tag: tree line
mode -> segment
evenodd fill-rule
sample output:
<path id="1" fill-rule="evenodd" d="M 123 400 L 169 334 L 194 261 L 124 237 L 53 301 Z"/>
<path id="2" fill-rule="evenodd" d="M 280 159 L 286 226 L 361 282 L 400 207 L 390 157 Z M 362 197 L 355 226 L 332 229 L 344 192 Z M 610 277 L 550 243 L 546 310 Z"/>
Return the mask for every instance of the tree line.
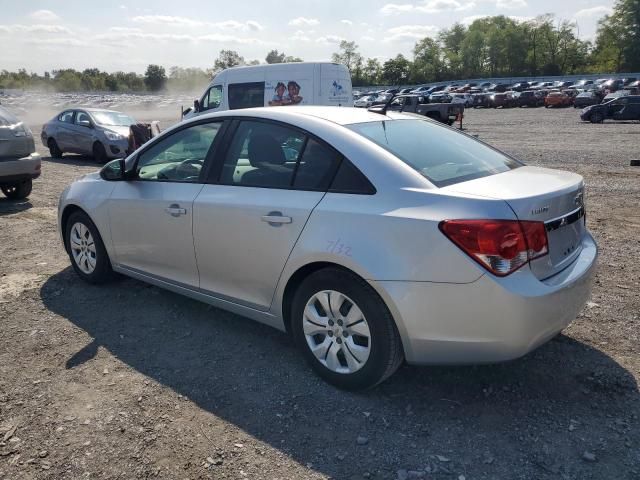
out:
<path id="1" fill-rule="evenodd" d="M 552 14 L 543 15 L 527 21 L 520 21 L 504 16 L 482 17 L 467 26 L 459 23 L 439 32 L 436 38 L 426 37 L 415 43 L 412 59 L 400 54 L 381 63 L 377 58 L 363 58 L 355 42 L 343 40 L 339 46 L 339 51 L 332 55 L 332 61 L 346 65 L 350 70 L 354 86 L 389 84 L 393 85 L 418 84 L 468 78 L 494 77 L 545 76 L 588 73 L 640 72 L 640 0 L 617 0 L 612 12 L 599 21 L 596 39 L 592 42 L 579 39 L 576 24 L 563 20 L 556 20 Z M 221 50 L 211 69 L 171 67 L 168 74 L 163 66 L 149 65 L 144 75 L 133 72 L 107 73 L 94 68 L 78 71 L 71 69 L 56 70 L 39 75 L 22 69 L 17 72 L 0 71 L 0 88 L 31 89 L 46 89 L 64 92 L 77 91 L 157 91 L 165 89 L 188 91 L 198 90 L 209 81 L 216 72 L 234 66 L 260 64 L 258 60 L 248 61 L 234 50 Z M 301 58 L 291 56 L 273 49 L 265 57 L 265 63 L 301 62 Z"/>

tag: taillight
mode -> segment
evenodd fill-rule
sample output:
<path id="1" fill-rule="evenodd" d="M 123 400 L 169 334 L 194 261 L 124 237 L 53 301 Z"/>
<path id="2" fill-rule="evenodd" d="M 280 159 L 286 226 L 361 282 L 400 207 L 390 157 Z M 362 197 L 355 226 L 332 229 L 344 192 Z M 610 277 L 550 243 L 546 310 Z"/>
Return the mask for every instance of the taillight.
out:
<path id="1" fill-rule="evenodd" d="M 543 222 L 508 220 L 447 220 L 440 223 L 439 227 L 444 234 L 468 255 L 492 273 L 499 276 L 506 276 L 532 260 L 548 253 L 548 243 L 545 226 Z"/>

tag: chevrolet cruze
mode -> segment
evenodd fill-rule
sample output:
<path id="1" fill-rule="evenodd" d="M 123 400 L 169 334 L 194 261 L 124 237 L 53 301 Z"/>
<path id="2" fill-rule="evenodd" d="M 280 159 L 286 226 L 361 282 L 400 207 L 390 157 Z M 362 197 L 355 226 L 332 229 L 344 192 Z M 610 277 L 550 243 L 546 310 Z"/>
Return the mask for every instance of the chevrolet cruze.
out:
<path id="1" fill-rule="evenodd" d="M 412 364 L 451 364 L 502 361 L 520 357 L 555 336 L 575 318 L 589 297 L 598 249 L 586 228 L 583 178 L 570 172 L 528 166 L 463 133 L 416 115 L 329 107 L 279 107 L 239 110 L 203 115 L 167 130 L 124 160 L 113 160 L 98 173 L 86 175 L 63 191 L 59 206 L 59 224 L 65 248 L 78 275 L 90 283 L 101 283 L 120 273 L 191 297 L 290 332 L 313 368 L 326 380 L 344 389 L 370 388 L 391 375 L 404 360 Z"/>

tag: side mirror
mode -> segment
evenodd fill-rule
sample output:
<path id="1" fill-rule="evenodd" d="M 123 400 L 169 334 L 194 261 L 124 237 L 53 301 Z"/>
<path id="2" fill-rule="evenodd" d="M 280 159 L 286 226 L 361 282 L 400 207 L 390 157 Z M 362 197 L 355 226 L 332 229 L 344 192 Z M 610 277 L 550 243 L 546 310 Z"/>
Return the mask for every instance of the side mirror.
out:
<path id="1" fill-rule="evenodd" d="M 121 181 L 126 180 L 125 163 L 124 159 L 120 158 L 111 161 L 104 165 L 100 172 L 101 178 L 107 181 Z"/>
<path id="2" fill-rule="evenodd" d="M 194 106 L 194 112 L 196 112 L 196 113 L 200 111 L 200 104 L 199 100 L 195 99 L 193 104 Z"/>

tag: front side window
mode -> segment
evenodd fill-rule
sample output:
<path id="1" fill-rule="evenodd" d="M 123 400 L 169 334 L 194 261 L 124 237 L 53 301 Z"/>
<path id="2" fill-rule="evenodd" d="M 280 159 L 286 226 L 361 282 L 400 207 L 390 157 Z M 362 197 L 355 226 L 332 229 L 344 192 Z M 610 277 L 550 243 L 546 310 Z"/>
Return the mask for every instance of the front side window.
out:
<path id="1" fill-rule="evenodd" d="M 74 113 L 73 111 L 66 111 L 59 115 L 58 120 L 65 123 L 73 123 L 73 119 Z"/>
<path id="2" fill-rule="evenodd" d="M 222 100 L 222 85 L 217 85 L 210 88 L 203 98 L 201 104 L 201 110 L 203 111 L 211 109 L 219 108 L 221 104 Z"/>
<path id="3" fill-rule="evenodd" d="M 376 143 L 416 170 L 436 186 L 441 187 L 473 179 L 492 175 L 520 167 L 521 164 L 492 148 L 466 135 L 426 120 L 416 119 L 405 120 L 378 121 L 349 125 L 348 128 Z"/>
<path id="4" fill-rule="evenodd" d="M 222 184 L 279 188 L 283 188 L 291 186 L 296 166 L 306 140 L 305 135 L 295 130 L 269 123 L 250 121 L 245 121 L 240 123 L 229 148 L 223 166 L 221 180 Z"/>
<path id="5" fill-rule="evenodd" d="M 84 112 L 77 112 L 75 120 L 75 123 L 80 126 L 88 127 L 92 124 L 90 118 L 88 114 Z"/>
<path id="6" fill-rule="evenodd" d="M 239 109 L 257 107 L 264 107 L 265 83 L 263 82 L 253 82 L 251 83 L 247 83 L 229 84 L 228 88 L 229 104 L 229 109 Z"/>
<path id="7" fill-rule="evenodd" d="M 142 153 L 138 158 L 136 169 L 137 177 L 141 180 L 160 181 L 189 182 L 194 183 L 198 182 L 207 156 L 221 127 L 221 122 L 216 122 L 191 126 L 181 130 L 159 141 Z"/>

